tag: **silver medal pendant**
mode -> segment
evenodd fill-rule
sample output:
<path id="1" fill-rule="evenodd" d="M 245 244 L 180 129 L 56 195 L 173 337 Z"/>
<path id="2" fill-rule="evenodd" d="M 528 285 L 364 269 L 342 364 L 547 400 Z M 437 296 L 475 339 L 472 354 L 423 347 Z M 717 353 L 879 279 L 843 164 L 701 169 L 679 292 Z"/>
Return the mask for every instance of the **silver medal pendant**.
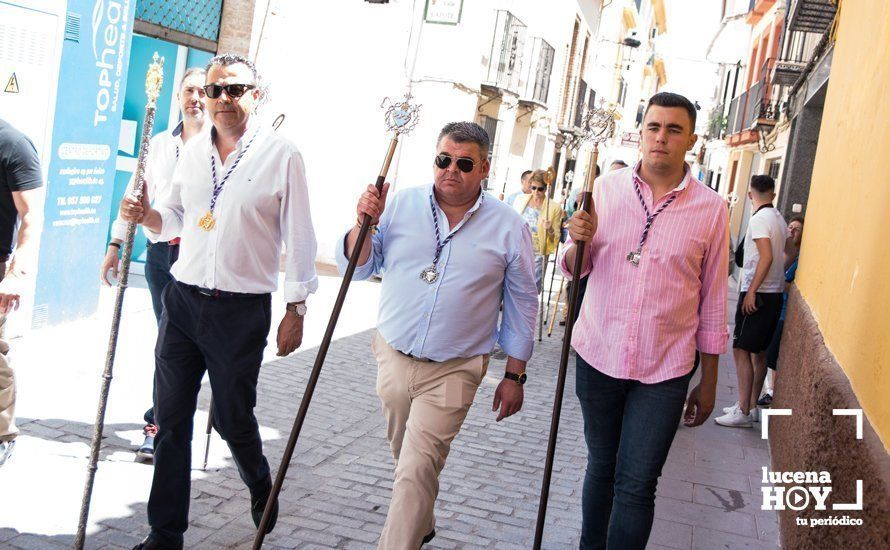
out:
<path id="1" fill-rule="evenodd" d="M 639 251 L 633 251 L 628 254 L 626 258 L 633 266 L 638 266 L 640 261 L 641 256 L 641 252 Z"/>
<path id="2" fill-rule="evenodd" d="M 436 269 L 435 264 L 421 271 L 420 276 L 421 280 L 429 284 L 435 283 L 438 278 L 439 274 Z"/>

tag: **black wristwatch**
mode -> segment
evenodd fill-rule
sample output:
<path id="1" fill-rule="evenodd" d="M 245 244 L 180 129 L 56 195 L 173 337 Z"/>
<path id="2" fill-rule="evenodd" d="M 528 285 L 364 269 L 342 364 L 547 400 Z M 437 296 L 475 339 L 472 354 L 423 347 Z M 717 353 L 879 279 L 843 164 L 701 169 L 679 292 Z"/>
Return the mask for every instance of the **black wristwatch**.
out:
<path id="1" fill-rule="evenodd" d="M 527 375 L 524 371 L 519 374 L 509 373 L 511 372 L 505 372 L 504 377 L 505 379 L 509 379 L 514 381 L 521 386 L 525 384 L 527 380 Z"/>

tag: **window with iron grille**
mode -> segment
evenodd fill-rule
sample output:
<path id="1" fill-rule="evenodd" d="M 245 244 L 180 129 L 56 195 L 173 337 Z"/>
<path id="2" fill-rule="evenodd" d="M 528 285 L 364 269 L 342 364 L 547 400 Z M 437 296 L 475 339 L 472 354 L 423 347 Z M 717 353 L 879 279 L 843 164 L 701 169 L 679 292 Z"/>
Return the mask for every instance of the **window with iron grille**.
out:
<path id="1" fill-rule="evenodd" d="M 527 26 L 509 11 L 499 10 L 497 14 L 487 77 L 487 82 L 501 88 L 517 92 L 522 64 L 522 55 L 525 43 L 526 31 Z"/>
<path id="2" fill-rule="evenodd" d="M 488 153 L 488 159 L 493 165 L 497 152 L 497 132 L 500 120 L 483 115 L 481 115 L 479 123 L 489 136 L 490 147 Z M 485 178 L 482 182 L 483 189 L 488 189 L 489 178 Z"/>
<path id="3" fill-rule="evenodd" d="M 587 98 L 586 99 L 587 91 L 587 84 L 583 79 L 579 79 L 574 115 L 574 123 L 575 127 L 581 127 L 583 124 L 584 108 Z"/>
<path id="4" fill-rule="evenodd" d="M 628 85 L 627 81 L 622 77 L 624 76 L 619 76 L 618 104 L 619 104 L 623 107 L 625 107 L 628 89 Z"/>
<path id="5" fill-rule="evenodd" d="M 535 38 L 532 54 L 532 59 L 537 59 L 537 65 L 535 71 L 531 99 L 543 103 L 547 102 L 555 52 L 554 48 L 541 38 Z"/>
<path id="6" fill-rule="evenodd" d="M 770 162 L 768 169 L 768 174 L 773 180 L 778 181 L 781 166 L 781 162 L 777 160 Z"/>
<path id="7" fill-rule="evenodd" d="M 207 51 L 216 52 L 218 42 L 223 0 L 137 0 L 136 6 L 134 30 L 138 33 L 175 42 Z"/>

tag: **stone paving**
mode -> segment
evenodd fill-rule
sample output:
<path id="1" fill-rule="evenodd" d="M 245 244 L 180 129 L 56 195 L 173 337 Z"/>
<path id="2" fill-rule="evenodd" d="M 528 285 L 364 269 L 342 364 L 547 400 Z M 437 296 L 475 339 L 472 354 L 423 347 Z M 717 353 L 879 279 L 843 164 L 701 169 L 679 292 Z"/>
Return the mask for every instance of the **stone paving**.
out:
<path id="1" fill-rule="evenodd" d="M 276 530 L 265 539 L 269 548 L 373 548 L 385 518 L 390 495 L 392 461 L 374 387 L 376 368 L 369 350 L 376 300 L 376 284 L 361 282 L 351 294 L 343 322 L 350 327 L 332 343 L 281 497 L 281 514 Z M 0 472 L 0 491 L 5 492 L 0 513 L 0 548 L 54 548 L 71 546 L 85 473 L 95 396 L 104 343 L 107 315 L 61 331 L 36 333 L 24 338 L 21 364 L 29 358 L 45 362 L 30 371 L 20 392 L 32 392 L 19 408 L 22 434 L 14 458 Z M 522 412 L 498 424 L 491 409 L 494 390 L 502 375 L 504 360 L 494 358 L 442 475 L 436 511 L 438 535 L 428 548 L 481 548 L 520 549 L 531 548 L 559 357 L 561 331 L 559 327 L 535 349 Z M 760 510 L 760 468 L 769 463 L 768 449 L 758 430 L 721 428 L 711 420 L 697 429 L 680 427 L 659 485 L 654 526 L 649 548 L 777 548 L 778 534 L 775 514 Z M 152 468 L 134 461 L 132 449 L 140 442 L 144 387 L 149 379 L 152 323 L 146 293 L 135 290 L 135 301 L 127 311 L 129 330 L 122 338 L 128 354 L 145 354 L 149 359 L 120 358 L 128 365 L 114 386 L 91 514 L 88 548 L 130 548 L 147 532 L 145 509 Z M 254 529 L 248 513 L 249 497 L 223 442 L 214 435 L 208 471 L 201 471 L 209 387 L 201 392 L 195 430 L 191 516 L 185 544 L 190 548 L 250 548 Z M 307 329 L 306 348 L 287 358 L 268 361 L 261 371 L 257 412 L 271 465 L 276 470 L 314 359 L 317 347 L 339 280 L 323 276 L 322 290 L 313 305 L 313 330 Z M 577 548 L 580 522 L 580 491 L 585 462 L 580 412 L 574 393 L 574 361 L 570 363 L 543 547 L 550 549 Z M 722 357 L 717 409 L 734 401 L 735 377 L 730 355 Z M 88 350 L 48 344 L 67 339 L 72 342 L 93 341 Z M 55 388 L 37 397 L 39 383 Z M 78 367 L 87 356 L 93 364 Z"/>

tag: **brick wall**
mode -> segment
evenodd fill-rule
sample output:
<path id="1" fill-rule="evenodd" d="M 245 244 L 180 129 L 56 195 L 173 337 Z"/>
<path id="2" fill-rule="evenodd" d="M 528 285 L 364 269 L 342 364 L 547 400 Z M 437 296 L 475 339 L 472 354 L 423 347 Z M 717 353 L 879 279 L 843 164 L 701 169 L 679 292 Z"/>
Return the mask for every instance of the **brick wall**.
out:
<path id="1" fill-rule="evenodd" d="M 218 52 L 236 53 L 248 57 L 250 48 L 255 4 L 255 0 L 225 0 L 221 19 Z"/>

